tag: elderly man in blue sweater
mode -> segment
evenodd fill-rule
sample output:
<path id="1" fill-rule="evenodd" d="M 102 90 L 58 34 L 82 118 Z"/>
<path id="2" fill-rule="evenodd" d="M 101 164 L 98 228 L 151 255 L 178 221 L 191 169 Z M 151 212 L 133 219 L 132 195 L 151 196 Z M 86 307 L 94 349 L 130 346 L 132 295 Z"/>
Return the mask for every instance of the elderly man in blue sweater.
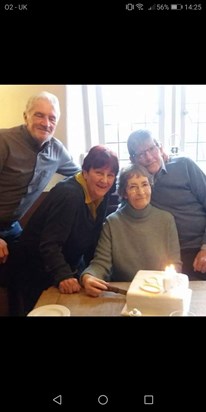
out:
<path id="1" fill-rule="evenodd" d="M 145 167 L 154 177 L 154 184 L 152 194 L 151 203 L 157 207 L 168 211 L 172 213 L 176 222 L 179 238 L 181 250 L 181 257 L 183 264 L 182 272 L 188 275 L 191 280 L 206 280 L 206 176 L 193 160 L 187 157 L 177 157 L 164 162 L 163 150 L 148 130 L 138 130 L 131 133 L 127 142 L 130 159 L 133 164 L 139 164 Z"/>

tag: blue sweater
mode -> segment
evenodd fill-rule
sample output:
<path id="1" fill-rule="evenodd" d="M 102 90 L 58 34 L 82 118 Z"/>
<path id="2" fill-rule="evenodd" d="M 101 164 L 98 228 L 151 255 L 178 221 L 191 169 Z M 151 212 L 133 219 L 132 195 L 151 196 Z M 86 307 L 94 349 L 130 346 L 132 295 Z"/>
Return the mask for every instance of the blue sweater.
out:
<path id="1" fill-rule="evenodd" d="M 166 164 L 164 168 L 155 177 L 155 181 L 152 193 L 151 203 L 157 207 L 168 211 L 172 213 L 175 219 L 177 227 L 181 249 L 192 248 L 201 248 L 202 244 L 206 244 L 206 176 L 192 159 L 185 157 L 176 157 Z"/>

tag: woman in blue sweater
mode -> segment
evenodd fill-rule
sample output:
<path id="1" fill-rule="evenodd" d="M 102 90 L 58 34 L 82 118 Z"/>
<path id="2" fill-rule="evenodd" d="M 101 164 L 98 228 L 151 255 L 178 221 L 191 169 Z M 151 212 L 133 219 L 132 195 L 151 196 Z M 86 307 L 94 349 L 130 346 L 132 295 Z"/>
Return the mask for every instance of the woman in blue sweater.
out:
<path id="1" fill-rule="evenodd" d="M 138 270 L 165 270 L 165 267 L 171 264 L 175 266 L 176 271 L 181 272 L 180 248 L 175 221 L 173 217 L 169 212 L 158 209 L 150 204 L 151 194 L 151 190 L 150 177 L 146 169 L 133 165 L 121 171 L 120 175 L 118 192 L 124 201 L 123 205 L 118 210 L 107 217 L 103 227 L 94 257 L 90 264 L 83 272 L 81 276 L 81 282 L 88 294 L 92 296 L 99 296 L 102 291 L 107 289 L 107 284 L 106 280 L 126 282 L 131 282 Z"/>

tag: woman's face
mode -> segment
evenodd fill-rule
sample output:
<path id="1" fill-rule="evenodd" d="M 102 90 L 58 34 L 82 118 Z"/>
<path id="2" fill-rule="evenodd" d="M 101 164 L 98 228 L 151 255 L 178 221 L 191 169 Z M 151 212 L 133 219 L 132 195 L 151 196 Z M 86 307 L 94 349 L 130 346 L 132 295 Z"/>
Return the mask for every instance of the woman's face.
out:
<path id="1" fill-rule="evenodd" d="M 137 176 L 135 175 L 130 178 L 129 178 L 127 182 L 125 198 L 132 207 L 136 209 L 143 209 L 150 203 L 151 197 L 151 187 L 148 178 L 144 176 Z"/>
<path id="2" fill-rule="evenodd" d="M 113 184 L 115 180 L 115 175 L 110 168 L 106 167 L 102 167 L 104 168 L 100 168 L 96 169 L 92 168 L 87 172 L 88 171 L 83 171 L 83 175 L 87 183 L 87 187 L 91 198 L 93 202 L 94 201 L 97 200 L 105 196 L 105 194 L 109 191 Z"/>

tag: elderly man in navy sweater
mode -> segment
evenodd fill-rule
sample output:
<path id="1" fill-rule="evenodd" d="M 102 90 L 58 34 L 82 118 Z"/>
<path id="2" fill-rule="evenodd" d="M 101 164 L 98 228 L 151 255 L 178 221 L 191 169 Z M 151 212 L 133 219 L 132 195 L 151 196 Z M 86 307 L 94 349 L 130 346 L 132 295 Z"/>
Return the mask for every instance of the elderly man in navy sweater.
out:
<path id="1" fill-rule="evenodd" d="M 60 116 L 60 108 L 58 98 L 54 95 L 48 92 L 42 92 L 37 95 L 31 96 L 27 103 L 24 115 L 25 124 L 8 129 L 0 129 L 0 272 L 9 255 L 9 244 L 15 240 L 20 236 L 22 230 L 19 221 L 39 196 L 55 173 L 58 173 L 68 177 L 72 176 L 80 170 L 74 163 L 70 155 L 64 146 L 54 135 Z"/>
<path id="2" fill-rule="evenodd" d="M 138 130 L 131 133 L 127 142 L 130 159 L 133 164 L 140 164 L 147 168 L 148 172 L 154 176 L 154 183 L 151 202 L 154 206 L 168 211 L 172 213 L 176 222 L 179 238 L 181 250 L 181 257 L 183 264 L 182 272 L 188 275 L 191 280 L 206 280 L 206 176 L 193 160 L 187 157 L 180 157 L 178 156 L 167 161 L 164 161 L 163 150 L 148 130 Z"/>

